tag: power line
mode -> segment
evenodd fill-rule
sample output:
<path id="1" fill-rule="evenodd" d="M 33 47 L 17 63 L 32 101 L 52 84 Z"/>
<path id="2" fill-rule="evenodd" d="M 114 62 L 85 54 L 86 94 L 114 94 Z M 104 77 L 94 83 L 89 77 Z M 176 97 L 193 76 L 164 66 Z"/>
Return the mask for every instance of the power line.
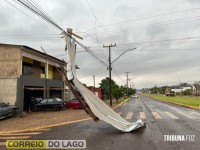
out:
<path id="1" fill-rule="evenodd" d="M 102 26 L 101 28 L 103 29 L 105 34 L 107 34 L 108 37 L 113 41 L 114 41 L 108 32 L 104 26 L 103 28 L 102 24 L 95 14 L 88 0 L 85 0 L 90 9 L 92 13 L 95 18 L 96 19 L 94 20 L 99 22 L 100 26 Z"/>
<path id="2" fill-rule="evenodd" d="M 165 13 L 163 13 L 155 15 L 145 17 L 134 19 L 122 21 L 114 23 L 102 25 L 103 26 L 110 26 L 120 24 L 129 22 L 133 22 L 137 21 L 142 20 L 153 18 L 162 16 L 174 14 L 184 12 L 190 11 L 199 10 L 200 8 L 191 8 L 193 9 L 188 9 L 177 11 Z"/>
<path id="3" fill-rule="evenodd" d="M 54 21 L 49 18 L 47 17 L 49 16 L 43 15 L 45 14 L 41 12 L 38 8 L 38 7 L 33 4 L 28 0 L 14 0 L 15 2 L 23 6 L 27 9 L 41 18 L 55 27 L 60 30 L 62 30 L 62 28 L 57 25 Z"/>
<path id="4" fill-rule="evenodd" d="M 148 25 L 140 26 L 132 28 L 126 28 L 118 30 L 113 30 L 107 32 L 109 33 L 114 33 L 125 32 L 130 31 L 143 29 L 148 28 L 159 26 L 164 25 L 168 25 L 180 23 L 193 20 L 199 20 L 200 18 L 200 16 L 197 16 L 193 17 L 185 18 L 173 20 L 170 21 L 160 22 L 156 24 L 152 24 Z M 102 32 L 99 32 L 98 35 L 103 35 L 106 33 Z M 83 36 L 91 35 L 95 34 L 93 33 L 88 34 L 90 33 L 86 34 Z"/>
<path id="5" fill-rule="evenodd" d="M 141 42 L 141 44 L 136 44 L 132 43 L 134 44 L 130 43 L 131 44 L 126 43 L 125 45 L 121 44 L 123 45 L 118 44 L 120 45 L 115 49 L 112 51 L 126 51 L 123 49 L 127 48 L 131 48 L 137 46 L 135 45 L 139 46 L 143 46 L 147 47 L 147 45 L 149 49 L 149 47 L 153 47 L 164 46 L 168 45 L 172 46 L 170 45 L 175 45 L 179 44 L 179 46 L 184 44 L 184 45 L 190 43 L 197 43 L 197 42 L 199 43 L 200 41 L 199 40 L 195 40 L 185 39 L 187 40 L 175 41 L 177 40 L 173 41 L 160 43 L 146 43 L 144 46 Z M 98 52 L 104 51 L 106 50 L 100 49 L 96 49 L 92 48 L 93 51 Z M 81 50 L 77 53 L 81 53 L 85 51 L 81 51 Z M 189 40 L 191 41 L 188 41 Z"/>
<path id="6" fill-rule="evenodd" d="M 93 15 L 95 19 L 95 20 L 99 20 L 98 19 L 93 10 L 89 2 L 87 1 L 89 0 L 85 0 L 87 4 L 89 7 L 89 8 Z"/>
<path id="7" fill-rule="evenodd" d="M 53 34 L 54 33 L 50 34 L 28 34 L 20 35 L 22 34 L 18 35 L 14 34 L 15 35 L 7 35 L 3 34 L 5 35 L 0 35 L 0 37 L 14 37 L 12 36 L 19 37 L 35 37 L 40 36 L 38 37 L 47 36 L 55 36 L 59 35 L 59 33 L 55 34 L 57 33 Z"/>
<path id="8" fill-rule="evenodd" d="M 153 43 L 168 42 L 175 41 L 184 40 L 188 40 L 200 38 L 200 36 L 194 36 L 192 37 L 182 37 L 178 38 L 166 39 L 162 40 L 150 41 L 134 42 L 135 43 L 124 43 L 118 44 L 119 46 L 124 45 L 129 45 L 136 44 L 134 45 L 143 44 Z M 96 46 L 91 46 L 91 48 L 94 48 L 98 46 Z"/>
<path id="9" fill-rule="evenodd" d="M 23 5 L 26 9 L 30 11 L 44 20 L 59 30 L 63 32 L 62 33 L 68 36 L 70 36 L 67 32 L 62 29 L 55 21 L 48 16 L 48 14 L 43 11 L 41 7 L 38 7 L 40 6 L 32 1 L 31 2 L 28 0 L 12 0 L 15 2 L 20 5 Z M 94 54 L 85 46 L 79 42 L 75 39 L 74 39 L 76 42 L 78 44 L 83 48 L 95 58 L 100 62 L 105 65 L 107 65 L 106 63 L 101 60 Z"/>
<path id="10" fill-rule="evenodd" d="M 170 51 L 200 51 L 200 48 L 194 48 L 190 49 L 192 48 L 184 49 L 165 49 L 151 50 L 152 49 L 148 50 L 138 50 L 136 49 L 134 50 L 134 48 L 130 50 L 132 50 L 137 51 L 148 51 L 146 52 L 151 51 L 156 51 L 160 52 L 161 51 L 165 52 Z M 93 50 L 93 52 L 97 51 L 101 51 L 102 53 L 102 51 L 106 52 L 108 51 L 102 50 Z M 84 51 L 79 51 L 76 53 L 82 53 L 86 51 Z M 114 51 L 126 51 L 124 50 L 111 50 Z"/>

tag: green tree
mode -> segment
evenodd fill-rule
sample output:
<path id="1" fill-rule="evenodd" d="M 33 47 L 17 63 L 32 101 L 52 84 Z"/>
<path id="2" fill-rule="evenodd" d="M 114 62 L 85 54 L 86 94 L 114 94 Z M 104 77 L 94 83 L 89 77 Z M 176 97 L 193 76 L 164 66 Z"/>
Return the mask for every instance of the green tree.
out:
<path id="1" fill-rule="evenodd" d="M 131 88 L 128 88 L 128 95 L 131 96 L 129 95 L 134 95 L 136 92 L 136 90 Z"/>
<path id="2" fill-rule="evenodd" d="M 119 98 L 123 96 L 123 88 L 122 88 L 117 85 L 116 84 L 113 88 L 113 95 L 116 99 L 118 104 L 118 102 Z"/>
<path id="3" fill-rule="evenodd" d="M 186 89 L 183 93 L 183 95 L 191 95 L 192 93 L 191 89 Z"/>
<path id="4" fill-rule="evenodd" d="M 108 77 L 104 78 L 106 79 L 101 80 L 100 86 L 102 90 L 103 95 L 103 99 L 108 99 L 109 97 L 110 88 L 109 84 L 110 78 Z M 112 85 L 112 89 L 115 89 L 113 88 L 117 85 L 116 84 L 114 80 L 111 80 Z M 113 90 L 112 92 L 113 95 Z"/>

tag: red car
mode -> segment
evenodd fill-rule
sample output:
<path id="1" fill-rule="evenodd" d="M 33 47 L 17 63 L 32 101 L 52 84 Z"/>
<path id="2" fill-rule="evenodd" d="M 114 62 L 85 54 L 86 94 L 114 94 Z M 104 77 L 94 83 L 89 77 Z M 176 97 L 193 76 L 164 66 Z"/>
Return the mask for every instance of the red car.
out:
<path id="1" fill-rule="evenodd" d="M 79 99 L 74 98 L 66 102 L 66 108 L 83 108 L 81 104 L 78 100 Z"/>

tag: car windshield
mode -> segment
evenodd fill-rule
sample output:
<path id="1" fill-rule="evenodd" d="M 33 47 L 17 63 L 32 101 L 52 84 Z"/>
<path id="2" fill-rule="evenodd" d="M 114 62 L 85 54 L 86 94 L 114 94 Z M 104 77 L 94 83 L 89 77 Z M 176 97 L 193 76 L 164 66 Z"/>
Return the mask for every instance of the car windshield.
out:
<path id="1" fill-rule="evenodd" d="M 54 103 L 54 99 L 48 99 L 48 103 Z"/>
<path id="2" fill-rule="evenodd" d="M 78 99 L 74 98 L 69 101 L 78 101 Z"/>
<path id="3" fill-rule="evenodd" d="M 0 103 L 0 107 L 3 108 L 4 107 L 8 107 L 8 105 L 4 103 Z"/>
<path id="4" fill-rule="evenodd" d="M 56 101 L 60 102 L 63 101 L 59 98 L 55 98 Z"/>
<path id="5" fill-rule="evenodd" d="M 45 99 L 40 102 L 40 103 L 45 104 L 43 103 L 47 103 L 47 99 Z"/>
<path id="6" fill-rule="evenodd" d="M 42 98 L 35 98 L 36 101 L 42 101 Z"/>

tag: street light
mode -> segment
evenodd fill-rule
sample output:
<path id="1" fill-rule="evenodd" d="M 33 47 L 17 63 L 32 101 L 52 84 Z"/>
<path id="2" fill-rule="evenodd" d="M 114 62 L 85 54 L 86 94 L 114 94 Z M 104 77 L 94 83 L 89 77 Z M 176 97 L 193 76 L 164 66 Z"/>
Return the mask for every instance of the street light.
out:
<path id="1" fill-rule="evenodd" d="M 105 49 L 105 47 L 109 47 L 109 67 L 108 68 L 109 72 L 109 76 L 110 80 L 109 81 L 110 91 L 109 96 L 110 94 L 109 98 L 110 96 L 110 106 L 112 106 L 112 87 L 111 76 L 112 68 L 112 64 L 116 61 L 124 54 L 129 51 L 135 50 L 137 48 L 134 48 L 126 50 L 116 58 L 116 59 L 111 62 L 111 47 L 117 46 L 115 45 L 117 44 L 113 45 L 112 44 L 108 46 L 103 46 Z"/>
<path id="2" fill-rule="evenodd" d="M 129 51 L 135 50 L 137 48 L 131 48 L 133 49 L 129 49 L 125 51 L 121 54 L 115 59 L 113 60 L 111 64 L 112 64 L 116 61 L 124 54 Z"/>

